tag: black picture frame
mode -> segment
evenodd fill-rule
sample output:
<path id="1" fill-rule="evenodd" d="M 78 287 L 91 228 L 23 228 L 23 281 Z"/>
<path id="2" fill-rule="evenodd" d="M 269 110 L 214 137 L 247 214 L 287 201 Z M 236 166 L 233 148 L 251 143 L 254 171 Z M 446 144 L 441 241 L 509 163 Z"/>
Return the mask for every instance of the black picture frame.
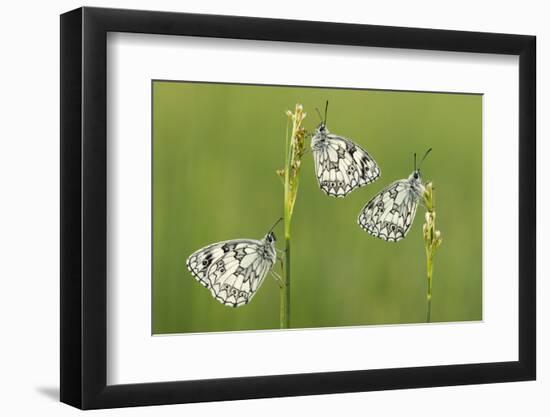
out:
<path id="1" fill-rule="evenodd" d="M 536 129 L 536 38 L 532 36 L 287 20 L 162 12 L 93 8 L 84 7 L 61 15 L 61 306 L 60 310 L 61 330 L 61 401 L 82 409 L 89 409 L 320 394 L 532 380 L 536 378 Z M 119 385 L 107 385 L 107 314 L 106 310 L 107 288 L 106 250 L 107 244 L 107 124 L 106 95 L 107 91 L 106 50 L 108 32 L 120 32 L 328 44 L 517 55 L 519 59 L 519 286 L 519 361 L 351 371 Z"/>

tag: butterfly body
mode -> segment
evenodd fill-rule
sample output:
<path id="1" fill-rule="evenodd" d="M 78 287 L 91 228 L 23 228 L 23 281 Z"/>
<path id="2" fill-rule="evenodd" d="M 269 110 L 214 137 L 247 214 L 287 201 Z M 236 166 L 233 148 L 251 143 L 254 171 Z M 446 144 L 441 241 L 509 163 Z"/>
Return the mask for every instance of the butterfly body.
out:
<path id="1" fill-rule="evenodd" d="M 415 169 L 411 175 L 406 179 L 398 180 L 392 183 L 375 196 L 364 206 L 359 215 L 357 224 L 371 235 L 386 241 L 396 242 L 404 238 L 410 229 L 416 213 L 419 202 L 422 198 L 425 188 L 421 179 L 420 171 Z"/>
<path id="2" fill-rule="evenodd" d="M 326 127 L 325 123 L 321 123 L 317 129 L 311 141 L 311 147 L 314 158 L 316 176 L 319 186 L 327 195 L 335 197 L 344 197 L 355 189 L 375 181 L 380 175 L 380 169 L 372 157 L 358 145 L 346 138 L 330 133 Z"/>
<path id="3" fill-rule="evenodd" d="M 198 250 L 188 257 L 186 264 L 189 271 L 201 284 L 210 290 L 213 297 L 221 303 L 228 306 L 237 307 L 249 303 L 277 259 L 275 247 L 275 235 L 270 231 L 262 240 L 244 239 L 236 239 L 215 243 Z"/>

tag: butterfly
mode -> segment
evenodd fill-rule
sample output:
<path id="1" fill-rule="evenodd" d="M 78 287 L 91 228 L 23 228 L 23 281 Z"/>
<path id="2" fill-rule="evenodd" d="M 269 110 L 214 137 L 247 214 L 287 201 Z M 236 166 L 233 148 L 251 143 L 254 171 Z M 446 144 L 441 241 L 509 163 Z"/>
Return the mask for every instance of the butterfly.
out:
<path id="1" fill-rule="evenodd" d="M 425 189 L 419 168 L 416 168 L 416 154 L 414 154 L 414 170 L 408 178 L 395 181 L 385 188 L 368 202 L 361 211 L 358 217 L 358 225 L 373 236 L 386 241 L 397 242 L 404 238 L 410 229 L 414 219 L 419 202 L 422 199 Z M 420 166 L 431 150 L 431 147 L 423 157 Z"/>
<path id="2" fill-rule="evenodd" d="M 280 276 L 271 270 L 277 259 L 277 255 L 275 246 L 276 238 L 272 230 L 281 219 L 279 219 L 261 240 L 243 239 L 236 239 L 215 243 L 200 249 L 189 256 L 186 262 L 188 269 L 198 282 L 211 291 L 213 297 L 221 303 L 227 306 L 236 307 L 249 303 L 261 285 L 270 270 L 281 281 Z"/>
<path id="3" fill-rule="evenodd" d="M 315 171 L 319 186 L 327 195 L 335 197 L 344 197 L 355 189 L 375 181 L 381 174 L 380 169 L 374 159 L 361 147 L 348 139 L 329 132 L 326 126 L 328 104 L 328 100 L 325 109 L 325 115 L 324 120 L 317 109 L 321 122 L 311 140 L 311 147 L 314 159 Z"/>

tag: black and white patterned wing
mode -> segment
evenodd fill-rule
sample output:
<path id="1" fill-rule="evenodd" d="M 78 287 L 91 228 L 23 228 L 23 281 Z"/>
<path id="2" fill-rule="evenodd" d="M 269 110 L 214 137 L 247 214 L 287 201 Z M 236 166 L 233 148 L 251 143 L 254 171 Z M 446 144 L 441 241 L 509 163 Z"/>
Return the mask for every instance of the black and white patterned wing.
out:
<path id="1" fill-rule="evenodd" d="M 358 220 L 358 224 L 371 235 L 386 241 L 396 242 L 404 238 L 408 232 L 414 219 L 418 204 L 419 198 L 417 194 L 412 190 L 408 180 L 400 180 L 391 184 L 374 197 L 364 206 L 359 215 Z"/>
<path id="2" fill-rule="evenodd" d="M 274 263 L 263 256 L 263 242 L 254 240 L 237 239 L 210 245 L 192 254 L 187 260 L 187 268 L 200 283 L 211 291 L 212 296 L 221 303 L 228 306 L 237 307 L 250 302 Z"/>
<path id="3" fill-rule="evenodd" d="M 211 284 L 207 276 L 208 269 L 213 262 L 221 258 L 225 253 L 222 247 L 227 243 L 232 243 L 229 241 L 227 242 L 221 242 L 212 244 L 196 251 L 187 258 L 186 264 L 188 269 L 198 282 L 207 288 L 211 288 Z"/>
<path id="4" fill-rule="evenodd" d="M 358 145 L 347 139 L 337 135 L 332 134 L 328 134 L 326 138 L 326 142 L 325 146 L 314 149 L 315 170 L 319 186 L 324 192 L 330 196 L 339 197 L 344 197 L 355 189 L 368 184 L 376 180 L 380 175 L 380 169 L 374 159 L 363 149 Z"/>

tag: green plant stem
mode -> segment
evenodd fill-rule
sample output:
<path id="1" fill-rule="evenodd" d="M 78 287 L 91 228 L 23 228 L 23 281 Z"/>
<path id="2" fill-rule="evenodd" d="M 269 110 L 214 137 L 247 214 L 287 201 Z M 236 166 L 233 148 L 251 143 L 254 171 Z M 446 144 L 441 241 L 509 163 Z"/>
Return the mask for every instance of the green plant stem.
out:
<path id="1" fill-rule="evenodd" d="M 301 162 L 301 158 L 304 152 L 304 138 L 305 132 L 301 125 L 304 118 L 305 114 L 301 105 L 297 104 L 294 113 L 288 111 L 289 121 L 292 120 L 292 130 L 289 138 L 289 127 L 287 123 L 285 146 L 284 191 L 284 243 L 285 241 L 284 254 L 283 283 L 280 288 L 280 328 L 285 329 L 290 328 L 291 298 L 291 222 L 299 181 L 299 174 Z"/>
<path id="2" fill-rule="evenodd" d="M 280 317 L 280 328 L 285 329 L 290 327 L 290 304 L 291 260 L 291 253 L 290 249 L 291 241 L 291 229 L 290 225 L 291 219 L 291 214 L 289 205 L 290 199 L 290 169 L 291 151 L 288 151 L 287 154 L 285 166 L 284 191 L 284 215 L 283 219 L 284 225 L 284 240 L 285 244 L 284 249 L 284 260 L 283 283 L 281 288 Z M 287 145 L 288 143 L 288 134 L 287 136 Z"/>
<path id="3" fill-rule="evenodd" d="M 442 243 L 441 232 L 436 229 L 436 216 L 434 190 L 433 184 L 429 181 L 426 185 L 423 197 L 425 206 L 427 211 L 425 216 L 426 222 L 423 227 L 423 234 L 425 246 L 427 275 L 427 294 L 426 298 L 427 302 L 426 315 L 426 322 L 431 322 L 432 287 L 433 275 L 433 262 L 436 251 Z"/>
<path id="4" fill-rule="evenodd" d="M 284 204 L 284 214 L 283 218 L 284 228 L 284 240 L 285 244 L 284 249 L 284 259 L 283 280 L 282 286 L 280 288 L 280 328 L 282 329 L 289 328 L 290 324 L 290 239 L 290 215 L 288 201 L 289 203 L 290 189 L 290 172 L 291 148 L 289 145 L 288 122 L 287 123 L 285 146 L 285 157 L 284 180 L 284 194 L 283 198 Z"/>
<path id="5" fill-rule="evenodd" d="M 433 266 L 433 258 L 429 252 L 429 250 L 426 251 L 427 263 L 427 278 L 428 282 L 427 287 L 427 318 L 426 320 L 428 323 L 431 322 L 431 310 L 432 288 Z"/>
<path id="6" fill-rule="evenodd" d="M 290 236 L 286 237 L 285 235 L 285 259 L 284 284 L 281 290 L 281 300 L 280 323 L 280 328 L 286 329 L 290 328 L 290 298 L 291 294 L 290 289 L 290 258 L 291 254 L 290 247 Z"/>

